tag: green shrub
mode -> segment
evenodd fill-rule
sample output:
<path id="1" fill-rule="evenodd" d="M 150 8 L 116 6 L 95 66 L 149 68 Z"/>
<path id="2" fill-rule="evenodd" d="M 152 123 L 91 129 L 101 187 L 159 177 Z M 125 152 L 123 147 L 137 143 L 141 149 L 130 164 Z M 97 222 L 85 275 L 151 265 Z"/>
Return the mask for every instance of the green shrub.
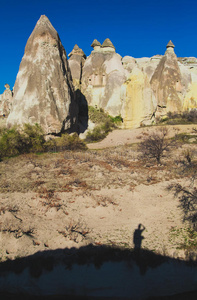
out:
<path id="1" fill-rule="evenodd" d="M 92 131 L 88 131 L 86 138 L 87 143 L 88 142 L 99 141 L 103 139 L 107 136 L 108 132 L 107 133 L 103 130 L 102 126 L 98 126 L 98 124 Z"/>
<path id="2" fill-rule="evenodd" d="M 0 156 L 1 158 L 6 157 L 14 156 L 25 152 L 26 148 L 26 138 L 23 133 L 22 135 L 15 127 L 11 129 L 6 129 L 1 133 L 0 144 Z"/>
<path id="3" fill-rule="evenodd" d="M 108 120 L 109 118 L 107 114 L 106 114 L 102 108 L 98 109 L 91 106 L 89 106 L 88 109 L 88 114 L 89 118 L 93 123 L 97 124 L 101 124 Z"/>
<path id="4" fill-rule="evenodd" d="M 45 143 L 45 151 L 49 151 L 56 152 L 68 150 L 86 150 L 87 148 L 86 144 L 80 139 L 76 133 L 72 134 L 74 135 L 70 135 L 67 133 L 61 135 L 61 137 L 55 138 Z"/>
<path id="5" fill-rule="evenodd" d="M 40 125 L 36 124 L 35 125 L 25 124 L 22 130 L 18 130 L 16 127 L 9 129 L 5 129 L 0 132 L 0 161 L 6 157 L 10 157 L 25 153 L 36 152 L 40 152 L 40 153 L 48 151 L 53 151 L 58 152 L 56 151 L 73 150 L 86 150 L 87 148 L 86 144 L 79 138 L 77 134 L 70 135 L 68 134 L 63 134 L 62 136 L 46 142 L 44 137 L 44 133 Z"/>
<path id="6" fill-rule="evenodd" d="M 121 116 L 112 117 L 105 113 L 103 109 L 102 108 L 98 109 L 91 106 L 88 107 L 89 119 L 96 124 L 96 126 L 93 130 L 88 132 L 86 137 L 86 141 L 89 142 L 99 141 L 105 138 L 109 132 L 116 128 L 117 126 L 122 120 Z"/>
<path id="7" fill-rule="evenodd" d="M 26 138 L 26 151 L 29 152 L 43 152 L 44 150 L 45 139 L 44 138 L 44 133 L 41 127 L 41 126 L 36 123 L 35 125 L 25 124 L 24 125 L 23 131 Z"/>
<path id="8" fill-rule="evenodd" d="M 123 121 L 123 117 L 122 119 L 121 115 L 119 115 L 114 117 L 110 116 L 109 116 L 113 123 L 118 124 L 116 125 L 120 125 Z"/>

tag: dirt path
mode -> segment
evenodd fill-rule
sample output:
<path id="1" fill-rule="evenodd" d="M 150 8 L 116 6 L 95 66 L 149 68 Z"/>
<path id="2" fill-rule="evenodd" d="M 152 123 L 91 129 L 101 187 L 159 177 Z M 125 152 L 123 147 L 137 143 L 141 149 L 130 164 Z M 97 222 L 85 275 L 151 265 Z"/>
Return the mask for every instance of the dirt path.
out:
<path id="1" fill-rule="evenodd" d="M 139 137 L 143 132 L 147 133 L 152 132 L 162 127 L 160 126 L 156 126 L 158 127 L 151 126 L 153 127 L 147 127 L 134 129 L 122 130 L 115 130 L 109 133 L 109 134 L 105 139 L 100 142 L 96 143 L 92 143 L 87 145 L 89 149 L 104 149 L 104 148 L 120 146 L 126 144 L 140 143 L 140 139 Z M 169 137 L 173 136 L 177 133 L 183 132 L 187 133 L 191 133 L 193 128 L 196 126 L 192 124 L 190 125 L 168 125 L 169 131 Z"/>

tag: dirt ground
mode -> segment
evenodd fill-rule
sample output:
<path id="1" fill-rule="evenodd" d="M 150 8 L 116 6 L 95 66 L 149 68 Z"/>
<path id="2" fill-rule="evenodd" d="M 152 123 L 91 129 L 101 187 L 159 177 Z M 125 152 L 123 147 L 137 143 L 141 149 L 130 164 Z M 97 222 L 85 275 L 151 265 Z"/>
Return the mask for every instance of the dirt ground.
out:
<path id="1" fill-rule="evenodd" d="M 140 159 L 137 145 L 147 133 L 155 128 L 150 127 L 134 130 L 115 130 L 102 142 L 88 145 L 89 150 L 82 152 L 75 152 L 47 153 L 40 155 L 31 154 L 23 155 L 0 162 L 0 257 L 2 261 L 32 254 L 38 251 L 50 249 L 77 247 L 91 243 L 97 245 L 107 244 L 134 248 L 133 238 L 134 232 L 141 223 L 146 228 L 142 233 L 142 247 L 160 253 L 175 257 L 185 258 L 185 250 L 180 247 L 187 237 L 188 228 L 189 224 L 182 222 L 183 213 L 179 205 L 179 200 L 168 188 L 171 183 L 179 183 L 189 187 L 191 183 L 191 174 L 183 171 L 181 162 L 184 149 L 191 149 L 196 157 L 197 149 L 196 144 L 179 144 L 162 159 L 162 164 L 158 165 L 154 162 Z M 170 128 L 170 136 L 182 132 L 192 133 L 192 125 L 174 126 Z"/>

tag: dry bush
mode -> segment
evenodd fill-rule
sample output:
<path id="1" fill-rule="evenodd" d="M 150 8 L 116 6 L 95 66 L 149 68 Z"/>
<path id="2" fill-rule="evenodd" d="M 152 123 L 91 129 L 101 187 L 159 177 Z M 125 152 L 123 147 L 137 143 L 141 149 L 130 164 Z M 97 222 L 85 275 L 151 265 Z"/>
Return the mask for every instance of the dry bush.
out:
<path id="1" fill-rule="evenodd" d="M 69 239 L 74 241 L 77 242 L 79 241 L 79 236 L 83 239 L 91 232 L 90 230 L 85 223 L 82 223 L 79 219 L 78 221 L 72 220 L 70 220 L 69 224 L 66 226 L 64 231 L 57 231 L 65 237 L 68 237 Z"/>
<path id="2" fill-rule="evenodd" d="M 182 153 L 184 158 L 188 164 L 192 164 L 192 161 L 194 157 L 194 152 L 190 149 L 184 149 Z"/>
<path id="3" fill-rule="evenodd" d="M 117 205 L 117 204 L 111 197 L 105 196 L 96 196 L 96 199 L 97 205 L 105 207 L 107 207 L 111 204 L 113 205 Z"/>
<path id="4" fill-rule="evenodd" d="M 41 205 L 46 206 L 46 209 L 49 210 L 49 209 L 55 207 L 57 211 L 61 209 L 62 208 L 62 204 L 60 202 L 61 199 L 55 194 L 55 190 L 49 189 L 50 190 L 46 189 L 48 188 L 42 187 L 39 192 L 39 197 L 44 200 L 40 202 L 43 204 Z"/>
<path id="5" fill-rule="evenodd" d="M 149 134 L 145 137 L 143 137 L 143 141 L 139 144 L 138 150 L 142 153 L 142 157 L 146 159 L 156 159 L 157 163 L 161 165 L 161 158 L 164 157 L 165 153 L 170 150 L 171 147 L 175 145 L 175 140 L 170 139 L 166 138 L 168 137 L 168 130 L 166 127 L 162 127 L 156 131 Z"/>
<path id="6" fill-rule="evenodd" d="M 6 232 L 13 234 L 16 239 L 17 239 L 25 235 L 29 237 L 33 237 L 35 229 L 29 225 L 27 225 L 27 226 L 21 223 L 14 222 L 14 221 L 7 220 L 6 219 L 4 223 L 0 225 L 0 231 L 5 233 Z"/>

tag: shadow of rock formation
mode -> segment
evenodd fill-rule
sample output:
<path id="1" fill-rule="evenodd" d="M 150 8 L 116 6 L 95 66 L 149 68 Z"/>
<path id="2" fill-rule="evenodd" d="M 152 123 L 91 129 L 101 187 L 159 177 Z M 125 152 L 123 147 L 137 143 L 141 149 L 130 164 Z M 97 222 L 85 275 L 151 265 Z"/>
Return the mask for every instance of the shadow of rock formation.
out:
<path id="1" fill-rule="evenodd" d="M 78 134 L 83 133 L 87 130 L 88 126 L 88 119 L 89 121 L 88 112 L 88 104 L 85 95 L 80 91 L 82 90 L 78 89 L 75 92 L 75 97 L 78 104 L 78 110 L 79 108 L 78 115 Z"/>
<path id="2" fill-rule="evenodd" d="M 63 249 L 51 250 L 40 252 L 30 256 L 0 263 L 0 293 L 1 299 L 12 299 L 12 297 L 20 296 L 20 299 L 187 299 L 176 296 L 165 298 L 166 296 L 196 290 L 197 270 L 196 262 L 187 262 L 154 253 L 148 250 L 141 249 L 140 254 L 136 255 L 136 251 L 117 247 L 88 245 L 80 248 Z"/>

